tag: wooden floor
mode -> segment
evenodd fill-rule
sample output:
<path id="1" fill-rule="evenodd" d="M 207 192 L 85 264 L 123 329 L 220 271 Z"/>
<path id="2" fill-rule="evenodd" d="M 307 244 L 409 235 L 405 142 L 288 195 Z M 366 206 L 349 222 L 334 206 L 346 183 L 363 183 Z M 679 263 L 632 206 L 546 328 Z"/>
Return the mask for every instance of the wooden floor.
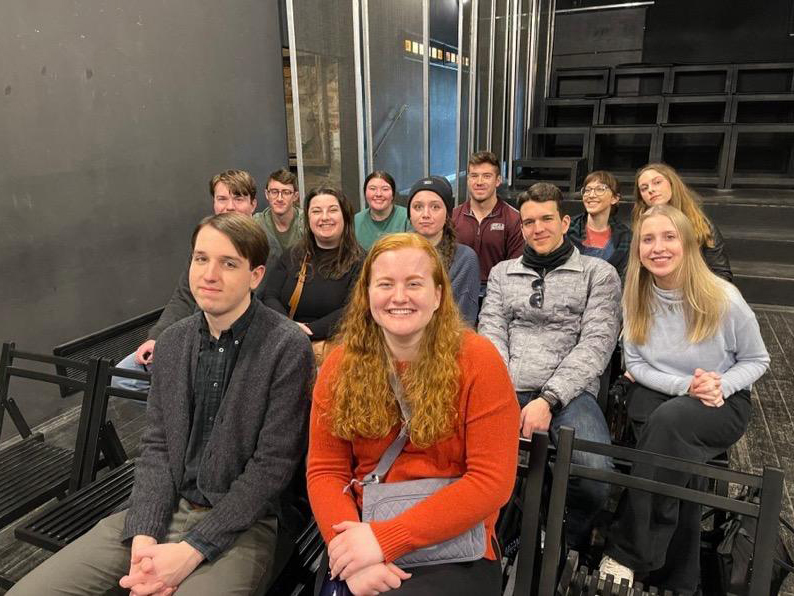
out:
<path id="1" fill-rule="evenodd" d="M 783 502 L 783 516 L 794 521 L 794 449 L 791 444 L 794 439 L 794 309 L 759 306 L 754 306 L 771 360 L 770 370 L 754 387 L 752 398 L 755 408 L 748 432 L 732 451 L 732 467 L 759 473 L 764 465 L 780 466 L 786 473 L 786 481 Z M 47 557 L 49 553 L 15 540 L 12 526 L 0 530 L 0 573 L 15 580 Z M 130 455 L 136 455 L 138 441 L 144 425 L 143 408 L 138 404 L 113 399 L 109 407 L 109 417 L 114 423 L 125 447 Z M 73 447 L 78 415 L 76 408 L 39 427 L 52 443 L 68 447 Z M 794 596 L 794 579 L 789 577 L 781 593 L 787 596 Z M 789 540 L 789 547 L 794 553 L 794 541 Z"/>

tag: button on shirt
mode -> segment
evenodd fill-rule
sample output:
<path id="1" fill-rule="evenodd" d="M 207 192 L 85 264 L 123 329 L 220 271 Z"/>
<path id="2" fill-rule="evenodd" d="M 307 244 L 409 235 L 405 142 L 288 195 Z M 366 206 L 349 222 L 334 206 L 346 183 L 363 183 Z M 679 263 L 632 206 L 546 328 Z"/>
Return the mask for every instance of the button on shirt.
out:
<path id="1" fill-rule="evenodd" d="M 200 344 L 193 382 L 193 393 L 190 432 L 185 457 L 185 466 L 180 491 L 182 496 L 193 503 L 204 506 L 210 505 L 198 485 L 198 476 L 201 463 L 224 395 L 229 383 L 243 339 L 253 317 L 254 308 L 252 295 L 252 303 L 242 316 L 237 319 L 228 330 L 222 332 L 217 340 L 212 335 L 204 317 L 200 328 Z"/>

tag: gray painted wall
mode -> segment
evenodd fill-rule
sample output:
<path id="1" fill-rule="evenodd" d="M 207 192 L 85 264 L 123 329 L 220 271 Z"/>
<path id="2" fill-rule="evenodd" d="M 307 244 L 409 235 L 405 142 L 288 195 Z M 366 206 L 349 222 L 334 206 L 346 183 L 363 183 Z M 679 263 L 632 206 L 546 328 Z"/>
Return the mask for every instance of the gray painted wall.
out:
<path id="1" fill-rule="evenodd" d="M 138 0 L 132 3 L 124 0 L 3 0 L 0 5 L 0 334 L 26 349 L 48 351 L 55 345 L 161 305 L 168 299 L 189 251 L 189 234 L 198 220 L 212 210 L 206 182 L 214 173 L 231 167 L 249 169 L 262 185 L 268 172 L 286 162 L 286 135 L 282 77 L 280 27 L 276 0 Z M 35 423 L 50 416 L 61 403 L 46 399 L 23 402 L 24 413 Z"/>

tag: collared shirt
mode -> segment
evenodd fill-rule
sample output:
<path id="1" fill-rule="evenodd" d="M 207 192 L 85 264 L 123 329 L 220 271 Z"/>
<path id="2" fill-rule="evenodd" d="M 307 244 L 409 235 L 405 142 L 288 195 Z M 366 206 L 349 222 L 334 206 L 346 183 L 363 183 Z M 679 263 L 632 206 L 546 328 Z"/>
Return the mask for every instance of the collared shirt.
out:
<path id="1" fill-rule="evenodd" d="M 193 503 L 204 506 L 211 505 L 199 488 L 198 475 L 204 452 L 212 431 L 215 419 L 233 371 L 241 345 L 254 314 L 254 299 L 253 295 L 249 307 L 232 325 L 228 330 L 223 331 L 217 339 L 211 335 L 206 318 L 202 318 L 202 322 L 199 330 L 200 342 L 192 395 L 190 432 L 185 457 L 185 467 L 180 489 L 181 496 Z"/>
<path id="2" fill-rule="evenodd" d="M 480 280 L 482 285 L 487 282 L 491 268 L 499 262 L 521 256 L 523 251 L 524 241 L 521 231 L 521 220 L 519 212 L 514 208 L 498 198 L 496 204 L 488 215 L 478 222 L 471 209 L 471 201 L 468 200 L 453 210 L 452 221 L 457 237 L 457 241 L 470 247 L 477 253 L 480 267 Z"/>

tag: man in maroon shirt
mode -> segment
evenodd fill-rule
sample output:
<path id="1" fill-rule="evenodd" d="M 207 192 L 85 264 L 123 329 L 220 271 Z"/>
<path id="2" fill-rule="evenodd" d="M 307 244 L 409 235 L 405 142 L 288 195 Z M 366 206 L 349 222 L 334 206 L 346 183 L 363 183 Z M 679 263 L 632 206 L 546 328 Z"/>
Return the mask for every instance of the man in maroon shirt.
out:
<path id="1" fill-rule="evenodd" d="M 524 244 L 521 232 L 521 219 L 518 211 L 497 197 L 496 190 L 502 181 L 499 162 L 494 154 L 488 151 L 479 151 L 469 157 L 467 171 L 468 200 L 453 210 L 452 222 L 456 232 L 458 242 L 470 246 L 478 255 L 480 267 L 480 301 L 484 296 L 489 274 L 492 267 L 499 262 L 521 256 Z"/>

